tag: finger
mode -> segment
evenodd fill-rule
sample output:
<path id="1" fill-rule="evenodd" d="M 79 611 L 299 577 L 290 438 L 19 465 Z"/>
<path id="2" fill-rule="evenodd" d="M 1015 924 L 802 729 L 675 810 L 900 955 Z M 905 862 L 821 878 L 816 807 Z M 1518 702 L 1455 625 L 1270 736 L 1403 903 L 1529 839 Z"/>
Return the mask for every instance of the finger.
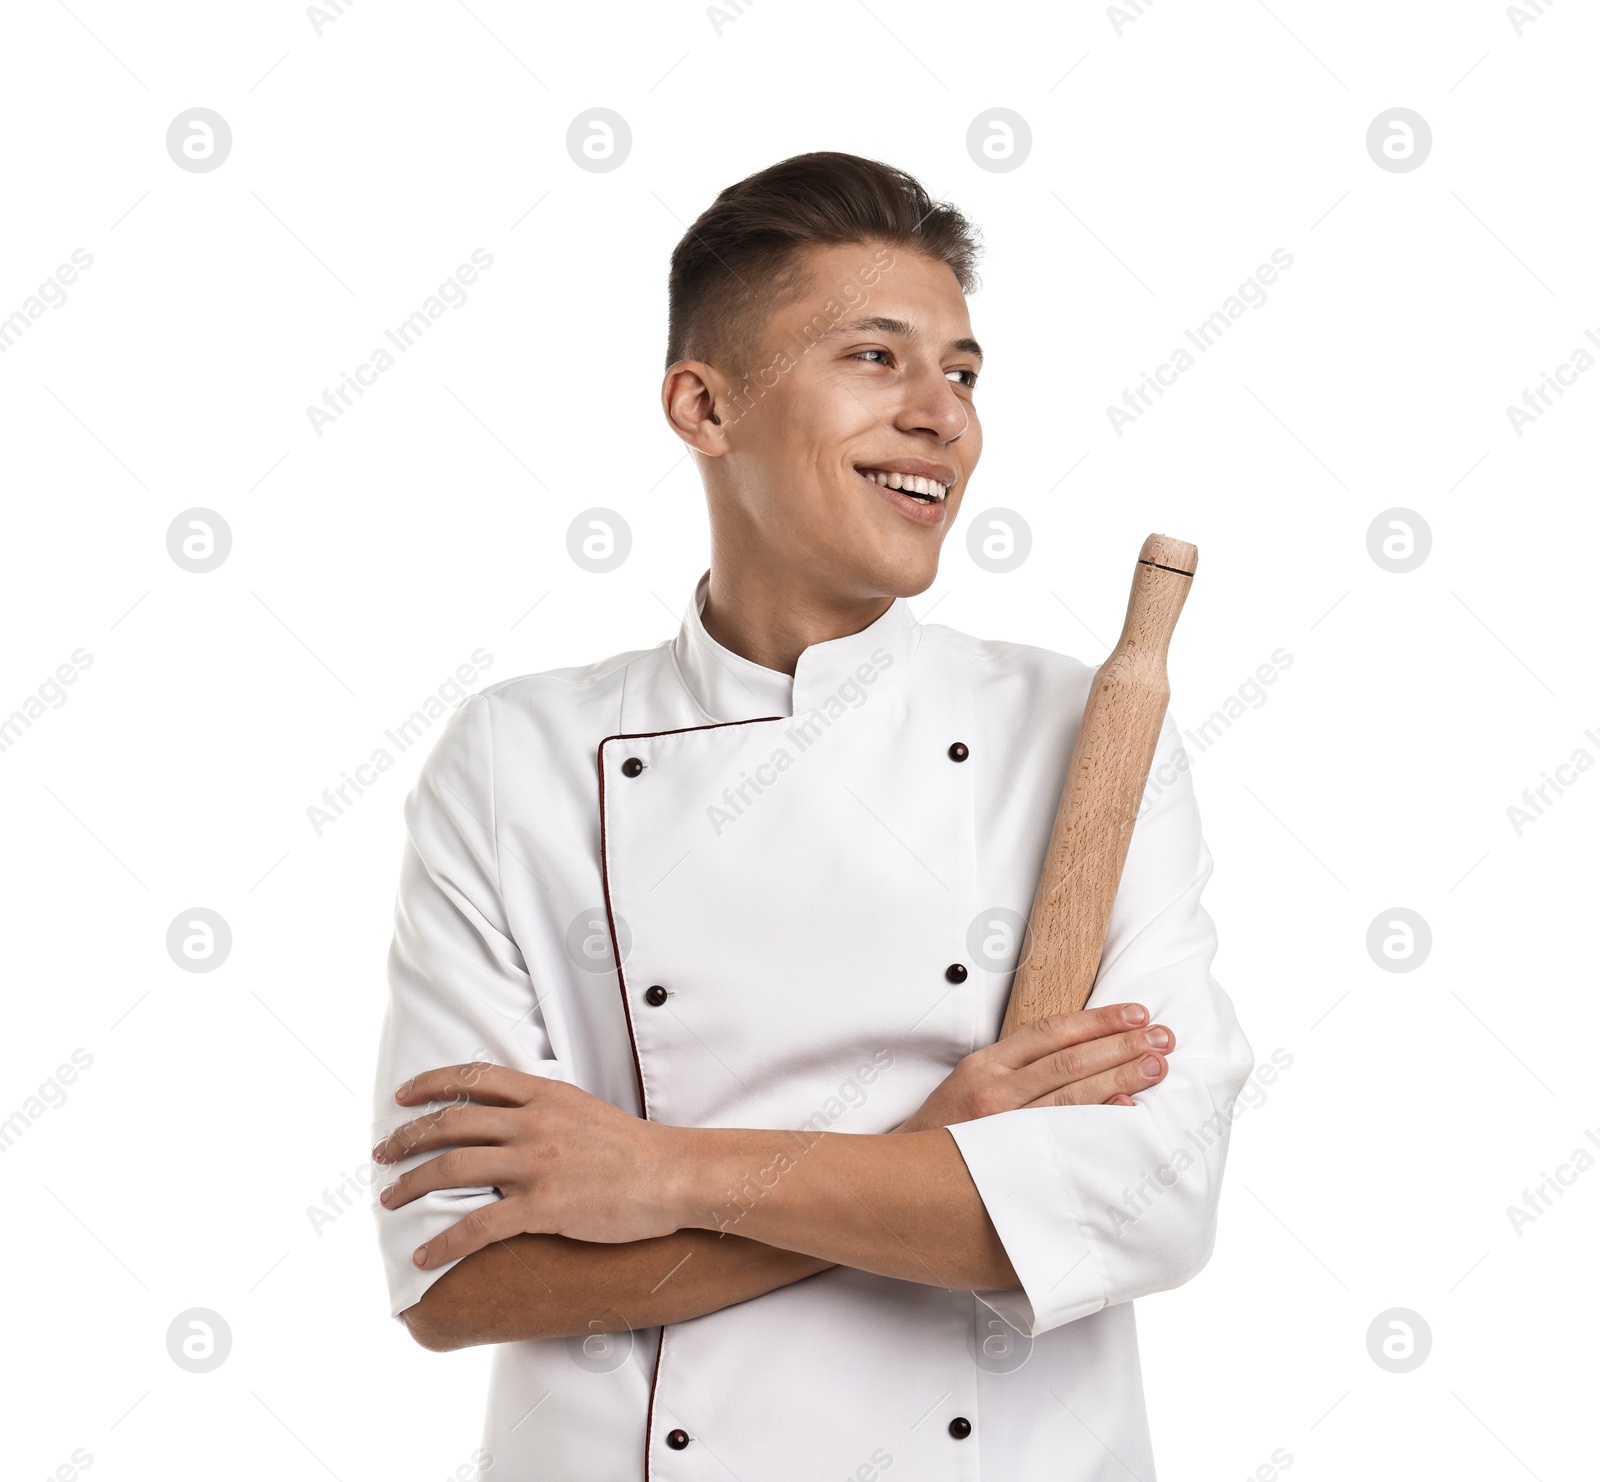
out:
<path id="1" fill-rule="evenodd" d="M 503 1149 L 482 1147 L 457 1147 L 427 1160 L 383 1188 L 378 1197 L 385 1208 L 396 1209 L 427 1193 L 445 1189 L 497 1187 L 514 1177 L 513 1159 Z"/>
<path id="2" fill-rule="evenodd" d="M 439 1235 L 420 1246 L 413 1254 L 413 1262 L 418 1268 L 426 1270 L 460 1259 L 490 1244 L 522 1232 L 522 1224 L 508 1200 L 502 1198 L 471 1212 Z"/>
<path id="3" fill-rule="evenodd" d="M 401 1125 L 378 1142 L 372 1150 L 373 1160 L 381 1163 L 396 1162 L 414 1153 L 459 1145 L 494 1145 L 509 1141 L 516 1130 L 503 1111 L 470 1103 L 455 1103 Z"/>
<path id="4" fill-rule="evenodd" d="M 1098 1105 L 1119 1094 L 1130 1096 L 1158 1084 L 1168 1073 L 1167 1057 L 1151 1053 L 1135 1061 L 1128 1062 L 1084 1080 L 1075 1081 L 1026 1105 L 1033 1106 Z"/>
<path id="5" fill-rule="evenodd" d="M 1105 1104 L 1110 1105 L 1127 1106 L 1131 1107 L 1136 1105 L 1132 1098 L 1124 1094 L 1120 1093 L 1109 1098 Z"/>
<path id="6" fill-rule="evenodd" d="M 1084 1080 L 1152 1052 L 1163 1056 L 1172 1050 L 1175 1038 L 1167 1025 L 1152 1026 L 1055 1050 L 1032 1064 L 1020 1068 L 1012 1075 L 1017 1101 L 1024 1102 L 1047 1095 L 1073 1081 Z"/>
<path id="7" fill-rule="evenodd" d="M 436 1069 L 424 1072 L 403 1083 L 395 1092 L 395 1102 L 405 1105 L 448 1100 L 469 1100 L 491 1105 L 508 1106 L 525 1104 L 535 1092 L 541 1078 L 488 1062 L 475 1061 Z"/>
<path id="8" fill-rule="evenodd" d="M 999 1041 L 995 1047 L 996 1063 L 1009 1068 L 1016 1068 L 1033 1062 L 1055 1050 L 1138 1027 L 1148 1022 L 1148 1011 L 1143 1005 L 1127 1003 L 1103 1006 L 1070 1014 L 1049 1015 Z"/>

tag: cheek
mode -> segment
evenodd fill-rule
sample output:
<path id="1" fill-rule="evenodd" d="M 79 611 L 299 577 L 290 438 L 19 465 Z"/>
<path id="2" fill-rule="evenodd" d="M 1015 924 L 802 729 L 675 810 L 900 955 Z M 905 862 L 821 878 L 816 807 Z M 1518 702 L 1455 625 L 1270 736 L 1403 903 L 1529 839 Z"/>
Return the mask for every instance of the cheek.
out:
<path id="1" fill-rule="evenodd" d="M 957 498 L 965 495 L 975 474 L 979 464 L 983 448 L 982 435 L 975 423 L 967 435 L 962 438 L 955 448 L 960 453 L 959 466 L 964 470 Z"/>
<path id="2" fill-rule="evenodd" d="M 773 445 L 794 469 L 814 471 L 831 460 L 836 467 L 845 447 L 862 432 L 862 424 L 872 426 L 871 416 L 843 385 L 814 383 L 794 386 L 795 393 L 774 407 Z"/>
<path id="3" fill-rule="evenodd" d="M 946 507 L 946 518 L 941 527 L 939 539 L 941 545 L 949 538 L 959 517 L 962 501 L 964 497 L 964 490 L 958 490 L 955 494 L 947 498 Z"/>

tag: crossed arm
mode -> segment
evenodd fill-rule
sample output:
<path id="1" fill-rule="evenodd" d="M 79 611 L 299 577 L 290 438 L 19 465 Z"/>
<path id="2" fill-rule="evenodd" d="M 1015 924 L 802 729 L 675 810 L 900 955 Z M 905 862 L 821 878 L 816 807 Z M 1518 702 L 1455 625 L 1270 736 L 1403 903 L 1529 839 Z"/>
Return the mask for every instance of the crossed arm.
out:
<path id="1" fill-rule="evenodd" d="M 372 1152 L 380 1164 L 447 1148 L 398 1177 L 379 1197 L 390 1211 L 434 1189 L 493 1185 L 502 1194 L 419 1248 L 412 1259 L 421 1270 L 460 1261 L 402 1315 L 415 1340 L 430 1349 L 648 1327 L 704 1315 L 839 1265 L 950 1289 L 1011 1290 L 1019 1282 L 947 1125 L 1026 1106 L 1123 1104 L 1164 1078 L 1175 1036 L 1135 1004 L 1117 1004 L 1048 1019 L 964 1058 L 907 1123 L 884 1135 L 673 1127 L 641 1120 L 566 1083 L 480 1063 L 429 1070 L 396 1092 L 401 1106 L 449 1103 L 394 1130 Z"/>

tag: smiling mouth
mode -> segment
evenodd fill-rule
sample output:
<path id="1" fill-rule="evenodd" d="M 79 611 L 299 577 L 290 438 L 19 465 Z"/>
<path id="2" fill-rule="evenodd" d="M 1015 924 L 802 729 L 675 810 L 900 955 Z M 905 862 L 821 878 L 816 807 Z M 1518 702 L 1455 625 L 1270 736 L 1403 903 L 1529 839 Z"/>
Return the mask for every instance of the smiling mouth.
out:
<path id="1" fill-rule="evenodd" d="M 951 487 L 934 480 L 893 472 L 857 466 L 856 471 L 865 478 L 881 486 L 896 490 L 925 504 L 943 503 Z"/>

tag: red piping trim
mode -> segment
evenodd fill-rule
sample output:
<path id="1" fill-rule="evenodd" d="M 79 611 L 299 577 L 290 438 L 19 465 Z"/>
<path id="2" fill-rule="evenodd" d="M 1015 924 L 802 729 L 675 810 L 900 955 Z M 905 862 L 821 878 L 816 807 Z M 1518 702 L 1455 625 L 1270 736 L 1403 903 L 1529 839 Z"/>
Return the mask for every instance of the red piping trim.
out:
<path id="1" fill-rule="evenodd" d="M 603 748 L 606 740 L 602 740 L 597 750 L 597 772 L 598 778 L 602 883 L 609 935 L 613 946 L 613 959 L 616 966 L 632 1056 L 635 1068 L 641 1117 L 648 1121 L 648 1108 L 645 1096 L 642 1072 L 627 993 L 623 981 L 621 955 L 616 932 L 609 887 Z"/>
<path id="2" fill-rule="evenodd" d="M 608 838 L 603 750 L 609 740 L 646 739 L 667 735 L 785 719 L 776 715 L 742 721 L 714 723 L 652 732 L 619 733 L 603 738 L 597 748 L 596 756 L 599 796 L 602 885 L 609 933 L 611 940 L 635 1070 L 642 1118 L 649 1121 L 648 1104 L 624 971 L 609 888 Z"/>
<path id="3" fill-rule="evenodd" d="M 609 740 L 643 739 L 694 731 L 781 720 L 787 717 L 769 716 L 734 722 L 723 722 L 651 732 L 620 733 L 601 739 L 596 752 L 599 799 L 602 884 L 608 925 L 634 1065 L 642 1119 L 649 1120 L 648 1103 L 620 950 L 610 892 L 607 845 L 608 837 L 603 759 L 604 746 Z M 666 1324 L 659 1329 L 657 1356 L 652 1374 L 646 1421 L 644 1479 L 649 1482 L 654 1409 L 665 1343 Z"/>
<path id="4" fill-rule="evenodd" d="M 658 1345 L 656 1361 L 653 1368 L 647 1408 L 644 1467 L 644 1482 L 650 1482 L 651 1472 L 651 1445 L 653 1429 L 654 1409 L 665 1339 L 666 1325 L 662 1325 L 658 1331 Z"/>

